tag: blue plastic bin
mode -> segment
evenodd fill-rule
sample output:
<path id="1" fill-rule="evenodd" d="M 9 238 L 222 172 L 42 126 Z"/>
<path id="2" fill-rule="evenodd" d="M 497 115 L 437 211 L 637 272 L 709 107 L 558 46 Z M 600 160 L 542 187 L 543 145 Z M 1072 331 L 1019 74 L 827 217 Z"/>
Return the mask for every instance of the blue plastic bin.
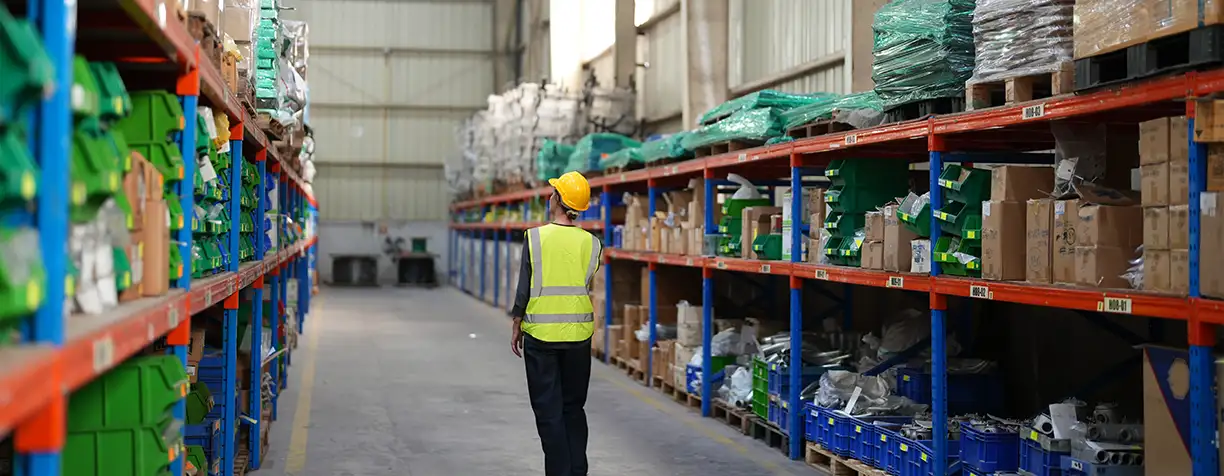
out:
<path id="1" fill-rule="evenodd" d="M 1044 438 L 1034 431 L 1022 438 L 1019 459 L 1019 469 L 1038 476 L 1064 476 L 1061 464 L 1063 456 L 1069 456 L 1069 452 L 1050 451 L 1043 448 L 1040 439 Z"/>
<path id="2" fill-rule="evenodd" d="M 899 445 L 904 439 L 895 430 L 884 428 L 877 428 L 875 431 L 880 446 L 877 455 L 877 461 L 876 466 L 883 469 L 891 475 L 899 475 L 904 463 L 904 459 L 905 453 L 900 451 Z"/>
<path id="3" fill-rule="evenodd" d="M 777 415 L 778 419 L 775 424 L 779 427 L 783 434 L 789 437 L 789 412 L 788 403 L 782 400 L 777 407 Z"/>
<path id="4" fill-rule="evenodd" d="M 769 395 L 784 398 L 789 397 L 789 379 L 790 375 L 789 368 L 783 368 L 775 363 L 769 365 L 768 382 L 768 389 Z M 826 369 L 815 367 L 805 368 L 801 377 L 801 388 L 805 388 L 812 383 L 817 382 Z"/>
<path id="5" fill-rule="evenodd" d="M 1019 468 L 1020 448 L 1020 439 L 1018 433 L 1012 432 L 986 433 L 976 429 L 971 424 L 961 423 L 961 449 L 960 453 L 962 464 L 969 468 L 983 473 L 1004 472 L 1014 472 Z"/>
<path id="6" fill-rule="evenodd" d="M 804 437 L 806 441 L 820 443 L 819 436 L 819 420 L 823 409 L 810 402 L 804 402 Z"/>
<path id="7" fill-rule="evenodd" d="M 221 440 L 223 435 L 220 430 L 220 419 L 206 419 L 203 423 L 196 425 L 184 425 L 184 444 L 190 446 L 200 446 L 204 449 L 205 455 L 210 463 L 216 462 L 220 455 L 216 453 L 221 447 Z"/>
<path id="8" fill-rule="evenodd" d="M 768 404 L 767 419 L 768 423 L 772 424 L 776 426 L 778 423 L 779 412 L 780 408 L 777 403 L 772 401 Z"/>
<path id="9" fill-rule="evenodd" d="M 934 459 L 933 441 L 914 441 L 899 436 L 899 445 L 904 461 L 899 476 L 934 476 Z M 959 453 L 961 441 L 948 440 L 948 463 L 955 461 Z"/>
<path id="10" fill-rule="evenodd" d="M 858 436 L 855 430 L 855 426 L 860 426 L 858 420 L 851 416 L 839 410 L 832 410 L 826 413 L 834 421 L 832 435 L 828 449 L 833 453 L 843 457 L 850 457 L 853 446 Z"/>
<path id="11" fill-rule="evenodd" d="M 912 417 L 900 417 L 883 416 L 879 417 L 867 417 L 858 419 L 854 429 L 856 436 L 851 445 L 850 456 L 868 464 L 879 467 L 883 467 L 881 461 L 885 458 L 886 452 L 883 448 L 881 440 L 882 430 L 894 430 L 899 429 L 901 425 L 912 421 Z"/>
<path id="12" fill-rule="evenodd" d="M 949 374 L 947 378 L 947 406 L 950 414 L 978 413 L 990 413 L 999 411 L 1003 407 L 1004 395 L 1002 379 L 996 374 Z M 902 367 L 897 369 L 897 394 L 911 399 L 919 403 L 931 404 L 931 375 L 921 370 Z"/>

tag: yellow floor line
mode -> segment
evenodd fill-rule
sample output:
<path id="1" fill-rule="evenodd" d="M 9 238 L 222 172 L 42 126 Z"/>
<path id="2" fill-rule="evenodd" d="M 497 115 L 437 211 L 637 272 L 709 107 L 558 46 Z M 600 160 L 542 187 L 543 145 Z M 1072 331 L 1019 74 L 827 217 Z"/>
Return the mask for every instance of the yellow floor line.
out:
<path id="1" fill-rule="evenodd" d="M 304 470 L 306 462 L 311 410 L 311 402 L 316 366 L 316 356 L 320 332 L 319 323 L 325 314 L 322 310 L 321 302 L 316 300 L 308 320 L 307 341 L 303 354 L 304 361 L 300 378 L 300 389 L 294 416 L 293 425 L 286 465 L 286 474 L 299 474 Z"/>

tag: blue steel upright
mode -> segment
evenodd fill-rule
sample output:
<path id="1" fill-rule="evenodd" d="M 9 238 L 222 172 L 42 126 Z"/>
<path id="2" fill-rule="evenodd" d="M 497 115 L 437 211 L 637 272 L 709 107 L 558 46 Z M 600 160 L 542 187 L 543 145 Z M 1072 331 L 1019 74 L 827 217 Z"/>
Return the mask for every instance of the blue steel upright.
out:
<path id="1" fill-rule="evenodd" d="M 933 442 L 935 454 L 934 474 L 946 474 L 948 453 L 947 443 L 948 427 L 948 417 L 946 396 L 947 382 L 947 359 L 945 310 L 931 308 L 932 383 Z M 939 176 L 942 170 L 942 150 L 930 150 L 930 183 L 931 223 L 938 224 L 935 215 L 942 203 L 942 192 L 938 183 Z M 928 251 L 931 265 L 930 277 L 934 278 L 940 274 L 940 264 L 933 259 L 933 245 Z M 940 226 L 931 226 L 930 243 L 934 243 L 940 238 Z M 941 145 L 931 149 L 942 149 Z"/>
<path id="2" fill-rule="evenodd" d="M 790 283 L 790 351 L 788 409 L 790 444 L 789 453 L 791 460 L 803 457 L 802 451 L 804 439 L 797 436 L 802 435 L 803 409 L 800 403 L 800 394 L 803 389 L 801 378 L 803 374 L 802 351 L 802 279 L 792 275 L 789 279 Z M 791 263 L 800 263 L 802 256 L 802 235 L 801 224 L 803 198 L 802 171 L 798 166 L 796 157 L 792 156 L 791 171 L 791 213 Z"/>
<path id="3" fill-rule="evenodd" d="M 612 287 L 613 280 L 611 264 L 609 260 L 601 260 L 600 264 L 603 268 L 605 289 L 604 310 L 605 319 L 603 325 L 604 340 L 603 359 L 605 364 L 610 363 L 610 356 L 611 338 L 609 329 L 612 324 L 614 316 L 613 292 Z M 600 201 L 604 226 L 602 248 L 604 254 L 611 246 L 612 241 L 611 237 L 612 233 L 611 206 L 609 187 L 605 186 L 601 190 Z"/>
<path id="4" fill-rule="evenodd" d="M 702 308 L 702 410 L 702 415 L 708 417 L 712 412 L 712 354 L 711 350 L 713 327 L 713 271 L 708 265 L 702 268 L 702 287 L 703 291 Z M 718 232 L 714 219 L 715 196 L 714 191 L 716 186 L 713 181 L 712 175 L 707 173 L 704 178 L 704 235 L 712 235 Z M 703 235 L 702 245 L 704 249 L 705 238 Z M 706 254 L 702 249 L 702 255 Z"/>
<path id="5" fill-rule="evenodd" d="M 480 268 L 479 277 L 480 281 L 479 286 L 479 298 L 485 301 L 487 258 L 487 249 L 486 242 L 487 230 L 482 228 L 477 232 L 479 233 L 480 255 L 480 260 L 479 264 Z M 487 211 L 487 207 L 481 207 L 481 215 L 482 221 Z"/>
<path id="6" fill-rule="evenodd" d="M 184 215 L 184 224 L 172 239 L 178 243 L 183 266 L 183 272 L 176 282 L 175 287 L 186 290 L 190 288 L 190 284 L 192 277 L 192 239 L 191 220 L 187 218 L 194 209 L 194 198 L 193 181 L 196 165 L 195 161 L 197 140 L 195 127 L 197 114 L 198 96 L 184 95 L 180 97 L 185 127 L 178 133 L 180 149 L 183 157 L 183 179 L 179 180 L 175 187 Z"/>
<path id="7" fill-rule="evenodd" d="M 647 361 L 644 371 L 647 386 L 653 385 L 653 350 L 657 341 L 658 306 L 657 299 L 657 279 L 656 262 L 648 262 L 649 284 L 649 339 L 647 352 L 643 360 Z M 650 216 L 654 215 L 657 205 L 657 190 L 651 180 L 648 184 L 648 203 Z M 649 250 L 655 252 L 659 250 Z"/>
<path id="8" fill-rule="evenodd" d="M 30 322 L 27 340 L 59 347 L 64 343 L 64 307 L 66 288 L 63 277 L 67 275 L 67 258 L 64 249 L 69 237 L 70 141 L 72 127 L 69 97 L 73 83 L 73 49 L 75 41 L 75 20 L 75 3 L 46 1 L 28 3 L 30 20 L 41 30 L 43 42 L 55 72 L 55 87 L 39 102 L 33 121 L 31 151 L 40 168 L 34 220 L 38 230 L 40 252 L 47 279 L 43 299 Z M 61 446 L 53 449 L 49 443 L 46 448 L 16 455 L 15 475 L 23 476 L 58 476 L 61 472 Z M 59 408 L 44 411 L 67 411 L 66 396 L 60 396 Z"/>
<path id="9" fill-rule="evenodd" d="M 502 245 L 500 241 L 500 236 L 501 230 L 497 228 L 492 229 L 493 261 L 493 300 L 494 306 L 500 306 L 500 301 L 502 284 L 500 279 L 501 259 L 501 253 Z"/>
<path id="10" fill-rule="evenodd" d="M 1212 350 L 1215 343 L 1214 326 L 1200 323 L 1192 322 L 1189 341 L 1190 347 L 1190 365 L 1191 440 L 1190 449 L 1193 476 L 1219 476 L 1218 436 L 1216 426 L 1219 420 L 1216 409 L 1215 388 L 1215 360 Z M 1193 298 L 1201 297 L 1200 271 L 1201 267 L 1201 197 L 1206 188 L 1206 144 L 1195 142 L 1195 117 L 1191 114 L 1187 122 L 1189 143 L 1189 295 Z"/>
<path id="11" fill-rule="evenodd" d="M 511 264 L 513 255 L 511 245 L 513 232 L 507 228 L 504 239 L 504 244 L 506 251 L 506 259 L 505 274 L 504 278 L 506 283 L 506 293 L 507 303 L 505 309 L 509 310 L 514 304 L 515 292 L 511 290 L 517 290 L 517 283 L 512 282 L 513 270 Z"/>

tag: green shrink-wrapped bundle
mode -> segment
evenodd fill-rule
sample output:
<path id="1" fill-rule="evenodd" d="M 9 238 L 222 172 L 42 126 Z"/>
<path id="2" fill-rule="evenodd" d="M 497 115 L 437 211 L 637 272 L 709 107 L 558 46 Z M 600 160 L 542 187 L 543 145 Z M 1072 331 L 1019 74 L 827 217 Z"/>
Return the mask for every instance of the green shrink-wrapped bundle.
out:
<path id="1" fill-rule="evenodd" d="M 658 139 L 643 143 L 640 151 L 642 159 L 645 163 L 651 163 L 659 160 L 670 159 L 682 159 L 692 156 L 691 152 L 687 150 L 683 147 L 682 142 L 685 136 L 689 135 L 689 132 L 681 132 Z"/>
<path id="2" fill-rule="evenodd" d="M 692 132 L 681 140 L 682 146 L 687 150 L 691 151 L 697 148 L 711 144 L 733 140 L 739 140 L 753 142 L 764 142 L 785 132 L 781 123 L 778 110 L 774 108 L 759 108 L 739 112 L 724 120 L 708 125 L 703 126 Z"/>
<path id="3" fill-rule="evenodd" d="M 770 90 L 764 90 L 724 102 L 702 115 L 700 119 L 700 124 L 710 124 L 741 111 L 768 107 L 783 110 L 798 107 L 836 95 L 831 93 L 793 94 Z"/>
<path id="4" fill-rule="evenodd" d="M 974 0 L 892 0 L 876 13 L 873 25 L 874 37 L 874 53 L 873 76 L 876 84 L 875 88 L 886 109 L 896 106 L 928 99 L 963 96 L 965 83 L 974 71 L 974 46 L 972 21 L 975 4 Z"/>
<path id="5" fill-rule="evenodd" d="M 575 147 L 574 152 L 570 155 L 566 171 L 572 171 L 585 172 L 602 170 L 601 161 L 604 157 L 626 148 L 636 148 L 641 146 L 640 142 L 619 134 L 609 133 L 592 133 L 582 138 Z"/>
<path id="6" fill-rule="evenodd" d="M 545 181 L 551 178 L 557 178 L 565 172 L 571 155 L 574 153 L 575 146 L 561 143 L 550 140 L 545 140 L 537 156 L 537 178 L 541 181 Z"/>

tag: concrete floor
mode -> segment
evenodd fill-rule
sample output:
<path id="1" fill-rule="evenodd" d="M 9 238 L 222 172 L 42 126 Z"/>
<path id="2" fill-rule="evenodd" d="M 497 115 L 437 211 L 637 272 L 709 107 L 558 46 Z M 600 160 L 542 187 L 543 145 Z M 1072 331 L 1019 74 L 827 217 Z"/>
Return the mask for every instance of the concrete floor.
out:
<path id="1" fill-rule="evenodd" d="M 526 393 L 523 363 L 509 352 L 509 321 L 504 313 L 448 287 L 435 290 L 377 289 L 331 289 L 319 294 L 292 365 L 289 390 L 280 397 L 278 421 L 272 426 L 270 451 L 256 475 L 347 476 L 503 476 L 542 475 L 542 455 Z M 587 412 L 591 429 L 589 452 L 592 476 L 622 476 L 816 475 L 820 473 L 711 419 L 707 419 L 634 382 L 616 369 L 595 363 Z"/>

